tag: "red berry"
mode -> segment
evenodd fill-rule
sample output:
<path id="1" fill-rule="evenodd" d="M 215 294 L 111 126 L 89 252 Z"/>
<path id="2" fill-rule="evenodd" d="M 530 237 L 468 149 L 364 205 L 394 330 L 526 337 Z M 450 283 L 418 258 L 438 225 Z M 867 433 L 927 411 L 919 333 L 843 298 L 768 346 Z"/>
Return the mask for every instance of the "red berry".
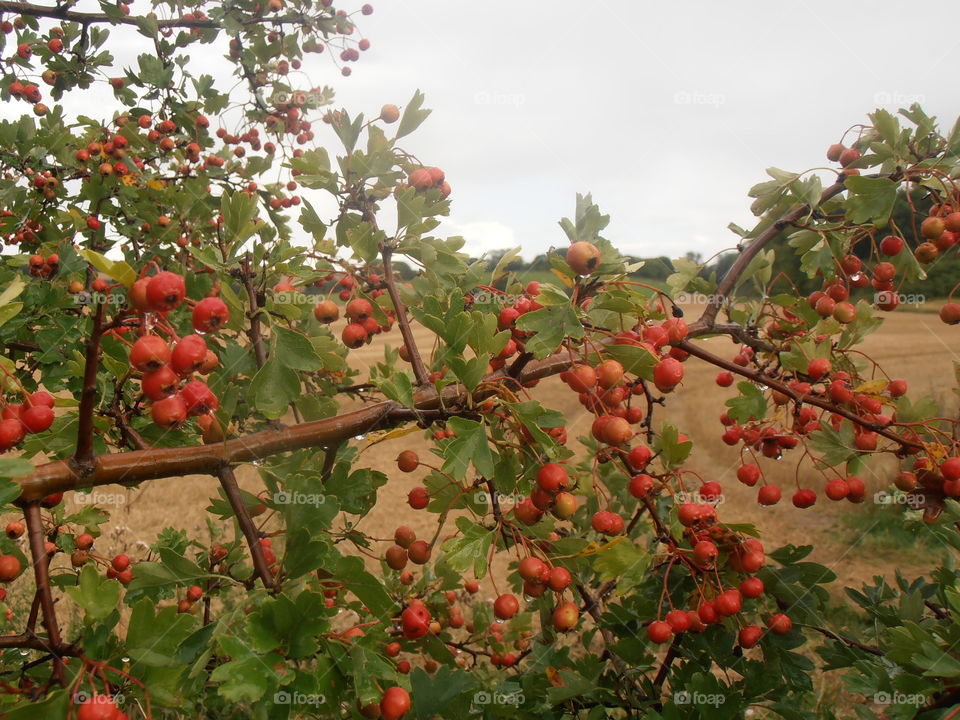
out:
<path id="1" fill-rule="evenodd" d="M 673 634 L 673 630 L 670 624 L 666 622 L 657 620 L 651 623 L 647 628 L 647 634 L 650 641 L 659 644 L 669 641 Z"/>
<path id="2" fill-rule="evenodd" d="M 219 404 L 218 398 L 204 382 L 199 380 L 195 380 L 186 384 L 182 389 L 180 395 L 186 406 L 188 414 L 192 416 L 204 415 L 218 408 Z"/>
<path id="3" fill-rule="evenodd" d="M 156 371 L 168 364 L 171 358 L 171 351 L 166 341 L 156 335 L 146 335 L 139 338 L 134 344 L 130 353 L 130 363 L 135 369 L 145 372 L 151 372 Z"/>
<path id="4" fill-rule="evenodd" d="M 382 698 L 380 704 L 380 712 L 384 720 L 398 720 L 410 710 L 411 704 L 410 694 L 403 688 L 394 686 L 387 689 Z"/>
<path id="5" fill-rule="evenodd" d="M 170 356 L 170 365 L 175 372 L 182 377 L 197 371 L 203 366 L 207 356 L 207 343 L 201 335 L 193 334 L 184 337 L 177 342 Z"/>
<path id="6" fill-rule="evenodd" d="M 192 322 L 195 332 L 213 332 L 224 326 L 229 321 L 229 311 L 227 305 L 218 297 L 207 297 L 200 301 L 194 308 L 192 314 Z"/>
<path id="7" fill-rule="evenodd" d="M 503 620 L 509 619 L 516 615 L 519 610 L 519 602 L 515 596 L 511 594 L 505 594 L 499 596 L 494 603 L 494 613 L 497 618 Z"/>
<path id="8" fill-rule="evenodd" d="M 160 400 L 154 403 L 151 409 L 151 416 L 154 422 L 159 426 L 166 429 L 174 429 L 181 426 L 185 421 L 187 417 L 187 407 L 183 399 L 180 396 L 177 395 Z"/>
<path id="9" fill-rule="evenodd" d="M 21 412 L 21 420 L 28 433 L 37 433 L 45 431 L 51 426 L 55 418 L 54 412 L 51 408 L 44 405 L 35 405 L 25 409 Z"/>
<path id="10" fill-rule="evenodd" d="M 146 299 L 151 309 L 158 312 L 174 310 L 184 300 L 186 293 L 185 281 L 181 275 L 167 271 L 162 271 L 150 279 L 146 287 Z"/>
<path id="11" fill-rule="evenodd" d="M 781 498 L 781 491 L 780 487 L 774 484 L 766 484 L 759 489 L 758 496 L 758 502 L 762 505 L 773 505 L 779 502 Z"/>
<path id="12" fill-rule="evenodd" d="M 416 487 L 408 493 L 408 504 L 415 509 L 424 509 L 429 503 L 429 493 L 426 487 Z"/>
<path id="13" fill-rule="evenodd" d="M 538 472 L 536 480 L 539 487 L 544 491 L 552 495 L 556 494 L 567 487 L 568 479 L 567 471 L 563 466 L 556 463 L 549 463 L 542 466 Z"/>
<path id="14" fill-rule="evenodd" d="M 752 599 L 760 596 L 764 590 L 764 584 L 760 578 L 750 577 L 751 578 L 746 578 L 740 583 L 739 588 L 741 593 L 744 597 Z"/>
<path id="15" fill-rule="evenodd" d="M 767 621 L 767 625 L 771 632 L 775 634 L 782 635 L 789 633 L 792 628 L 792 622 L 786 614 L 778 613 L 771 616 Z"/>
<path id="16" fill-rule="evenodd" d="M 763 631 L 759 626 L 753 625 L 747 625 L 740 629 L 738 636 L 738 644 L 745 649 L 753 648 L 759 641 L 763 635 Z"/>

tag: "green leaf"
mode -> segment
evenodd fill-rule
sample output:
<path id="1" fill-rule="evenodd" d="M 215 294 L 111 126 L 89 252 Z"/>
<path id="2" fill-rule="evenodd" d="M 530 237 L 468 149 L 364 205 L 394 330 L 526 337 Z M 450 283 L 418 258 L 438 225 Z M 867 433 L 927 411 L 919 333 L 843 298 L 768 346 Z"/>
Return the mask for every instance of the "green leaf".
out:
<path id="1" fill-rule="evenodd" d="M 678 427 L 672 423 L 665 422 L 657 439 L 655 445 L 661 454 L 661 460 L 667 468 L 675 467 L 683 463 L 692 451 L 693 444 L 690 440 L 680 441 Z"/>
<path id="2" fill-rule="evenodd" d="M 631 590 L 639 584 L 643 579 L 651 561 L 650 553 L 643 548 L 632 544 L 628 538 L 608 546 L 596 556 L 592 565 L 602 582 L 617 580 L 617 594 L 623 594 Z"/>
<path id="3" fill-rule="evenodd" d="M 91 563 L 84 566 L 80 574 L 78 586 L 65 588 L 65 592 L 85 611 L 87 616 L 94 620 L 103 620 L 116 609 L 120 598 L 122 588 L 119 582 L 100 576 Z"/>
<path id="4" fill-rule="evenodd" d="M 411 695 L 418 720 L 425 720 L 436 717 L 459 696 L 474 688 L 474 682 L 469 673 L 461 670 L 454 671 L 449 665 L 441 665 L 437 672 L 431 675 L 418 666 L 411 675 Z M 446 713 L 444 717 L 463 717 L 462 713 Z"/>
<path id="5" fill-rule="evenodd" d="M 299 397 L 301 390 L 301 382 L 297 372 L 285 366 L 277 357 L 276 353 L 271 356 L 257 373 L 250 384 L 250 394 L 256 408 L 270 418 L 278 418 L 286 412 L 290 403 Z"/>
<path id="6" fill-rule="evenodd" d="M 396 135 L 397 140 L 415 131 L 425 120 L 430 114 L 432 110 L 426 109 L 421 109 L 424 99 L 423 93 L 418 89 L 404 109 Z"/>
<path id="7" fill-rule="evenodd" d="M 372 612 L 377 618 L 384 618 L 390 616 L 396 608 L 395 602 L 386 591 L 381 581 L 375 576 L 364 569 L 363 560 L 357 557 L 340 557 L 334 574 L 344 585 L 346 589 L 355 594 Z"/>
<path id="8" fill-rule="evenodd" d="M 471 567 L 474 576 L 478 579 L 485 577 L 487 570 L 487 557 L 494 540 L 494 533 L 476 524 L 466 517 L 459 517 L 455 523 L 461 532 L 460 536 L 447 539 L 441 546 L 444 552 L 443 560 L 459 574 L 465 574 Z"/>
<path id="9" fill-rule="evenodd" d="M 527 313 L 518 318 L 516 325 L 519 330 L 536 333 L 526 342 L 525 349 L 539 359 L 546 358 L 558 348 L 565 338 L 580 339 L 584 336 L 583 327 L 573 307 L 569 305 L 547 307 Z"/>
<path id="10" fill-rule="evenodd" d="M 444 471 L 458 479 L 465 478 L 470 461 L 479 473 L 485 477 L 491 477 L 494 472 L 494 461 L 488 442 L 485 425 L 481 422 L 457 417 L 448 419 L 447 426 L 452 429 L 456 435 L 443 449 L 445 460 L 443 467 Z"/>
<path id="11" fill-rule="evenodd" d="M 750 382 L 744 381 L 737 384 L 740 395 L 729 399 L 724 404 L 730 408 L 727 415 L 741 423 L 745 423 L 751 420 L 760 420 L 765 417 L 767 410 L 767 403 L 762 390 L 756 385 Z"/>
<path id="12" fill-rule="evenodd" d="M 278 325 L 273 328 L 276 340 L 274 355 L 286 368 L 310 372 L 322 369 L 324 365 L 324 361 L 319 355 L 308 337 L 298 332 Z"/>
<path id="13" fill-rule="evenodd" d="M 30 476 L 34 471 L 34 465 L 24 458 L 0 458 L 0 478 L 12 478 Z"/>
<path id="14" fill-rule="evenodd" d="M 847 222 L 860 224 L 872 222 L 879 227 L 886 226 L 888 222 L 896 201 L 898 184 L 887 178 L 875 178 L 853 175 L 846 178 L 845 185 L 850 192 L 844 204 Z"/>

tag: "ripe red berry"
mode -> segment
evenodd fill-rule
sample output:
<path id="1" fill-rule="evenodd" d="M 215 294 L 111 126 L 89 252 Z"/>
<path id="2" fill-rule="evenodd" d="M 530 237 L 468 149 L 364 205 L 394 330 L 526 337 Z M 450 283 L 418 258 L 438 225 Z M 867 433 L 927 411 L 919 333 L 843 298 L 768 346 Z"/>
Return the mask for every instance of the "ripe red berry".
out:
<path id="1" fill-rule="evenodd" d="M 424 509 L 429 503 L 429 493 L 426 487 L 416 487 L 408 493 L 408 504 L 414 509 Z"/>
<path id="2" fill-rule="evenodd" d="M 207 414 L 219 407 L 219 403 L 218 399 L 211 389 L 203 381 L 197 380 L 193 380 L 185 385 L 182 389 L 180 395 L 187 408 L 188 415 L 195 416 Z"/>
<path id="3" fill-rule="evenodd" d="M 505 620 L 514 617 L 519 610 L 519 602 L 515 596 L 511 594 L 502 594 L 494 601 L 494 614 L 498 619 Z"/>
<path id="4" fill-rule="evenodd" d="M 742 597 L 738 589 L 730 589 L 721 593 L 714 602 L 715 608 L 720 615 L 725 616 L 730 616 L 740 612 L 742 605 Z"/>
<path id="5" fill-rule="evenodd" d="M 343 329 L 341 337 L 342 341 L 348 348 L 355 349 L 361 347 L 369 336 L 363 325 L 356 323 L 350 323 Z"/>
<path id="6" fill-rule="evenodd" d="M 846 498 L 849 493 L 849 487 L 846 480 L 839 478 L 834 478 L 826 484 L 824 492 L 829 499 L 836 501 Z"/>
<path id="7" fill-rule="evenodd" d="M 639 474 L 632 477 L 628 486 L 628 490 L 632 496 L 638 499 L 642 499 L 648 496 L 654 487 L 654 480 L 651 476 L 644 474 Z"/>
<path id="8" fill-rule="evenodd" d="M 792 628 L 792 622 L 786 614 L 778 613 L 771 616 L 767 621 L 767 625 L 771 632 L 775 634 L 782 635 L 789 633 Z"/>
<path id="9" fill-rule="evenodd" d="M 556 566 L 550 570 L 547 582 L 550 589 L 556 592 L 561 592 L 567 588 L 573 580 L 568 570 L 562 567 Z"/>
<path id="10" fill-rule="evenodd" d="M 370 302 L 362 298 L 357 298 L 346 304 L 346 315 L 354 322 L 361 322 L 373 314 L 373 307 Z"/>
<path id="11" fill-rule="evenodd" d="M 146 287 L 146 299 L 151 309 L 158 312 L 174 310 L 184 300 L 186 293 L 185 281 L 181 275 L 167 271 L 162 271 L 150 279 Z"/>
<path id="12" fill-rule="evenodd" d="M 544 491 L 552 495 L 556 494 L 567 487 L 568 479 L 567 471 L 563 466 L 556 463 L 549 463 L 542 466 L 538 472 L 536 478 L 538 486 Z"/>
<path id="13" fill-rule="evenodd" d="M 773 505 L 779 502 L 781 498 L 781 491 L 780 487 L 774 484 L 766 484 L 759 489 L 758 496 L 758 502 L 762 505 Z"/>
<path id="14" fill-rule="evenodd" d="M 10 582 L 18 577 L 21 571 L 21 563 L 17 557 L 13 555 L 0 555 L 0 582 Z"/>
<path id="15" fill-rule="evenodd" d="M 166 341 L 156 335 L 146 335 L 139 338 L 134 344 L 130 353 L 130 363 L 135 369 L 145 372 L 154 372 L 167 365 L 171 358 L 171 351 Z"/>
<path id="16" fill-rule="evenodd" d="M 225 302 L 218 297 L 207 297 L 200 301 L 194 308 L 192 314 L 192 322 L 195 332 L 213 332 L 224 326 L 229 321 L 229 310 Z"/>
<path id="17" fill-rule="evenodd" d="M 672 357 L 666 357 L 659 361 L 654 367 L 653 375 L 654 379 L 654 383 L 660 392 L 670 392 L 681 382 L 684 374 L 684 370 L 683 366 L 679 361 Z"/>
<path id="18" fill-rule="evenodd" d="M 21 414 L 21 421 L 28 433 L 38 433 L 47 430 L 52 424 L 55 417 L 54 412 L 51 408 L 44 405 L 35 405 L 23 410 Z"/>
<path id="19" fill-rule="evenodd" d="M 659 644 L 669 641 L 673 634 L 673 630 L 670 624 L 666 622 L 657 620 L 651 623 L 647 628 L 647 635 L 651 642 Z"/>
<path id="20" fill-rule="evenodd" d="M 398 467 L 401 471 L 406 473 L 413 472 L 419 465 L 418 455 L 413 450 L 407 450 L 400 453 L 397 458 L 397 463 Z"/>
<path id="21" fill-rule="evenodd" d="M 152 401 L 157 401 L 175 394 L 180 381 L 178 377 L 169 366 L 166 365 L 155 371 L 145 373 L 141 380 L 141 389 L 146 397 Z"/>
<path id="22" fill-rule="evenodd" d="M 197 371 L 203 366 L 207 356 L 207 343 L 201 335 L 193 334 L 184 337 L 177 342 L 170 356 L 170 364 L 175 373 L 183 377 Z"/>
<path id="23" fill-rule="evenodd" d="M 810 489 L 799 489 L 794 495 L 792 499 L 793 504 L 798 508 L 804 509 L 813 506 L 816 501 L 816 493 Z"/>
<path id="24" fill-rule="evenodd" d="M 754 464 L 746 464 L 737 469 L 737 477 L 740 482 L 748 486 L 754 486 L 759 480 L 761 474 L 758 466 Z"/>
<path id="25" fill-rule="evenodd" d="M 522 579 L 533 581 L 538 580 L 545 571 L 547 571 L 547 566 L 539 559 L 531 556 L 524 558 L 518 565 L 518 573 Z"/>
<path id="26" fill-rule="evenodd" d="M 759 626 L 753 625 L 748 625 L 741 628 L 738 634 L 738 644 L 745 649 L 753 648 L 759 641 L 763 635 L 763 631 Z"/>
<path id="27" fill-rule="evenodd" d="M 652 456 L 651 450 L 647 447 L 643 445 L 638 445 L 631 448 L 627 456 L 627 461 L 630 467 L 636 471 L 640 471 L 646 468 Z"/>
<path id="28" fill-rule="evenodd" d="M 574 602 L 565 601 L 558 604 L 552 615 L 552 621 L 554 629 L 558 632 L 566 632 L 572 630 L 577 626 L 579 619 L 579 608 Z"/>
<path id="29" fill-rule="evenodd" d="M 187 407 L 182 398 L 177 395 L 163 399 L 154 403 L 151 409 L 151 416 L 154 422 L 159 426 L 166 429 L 174 429 L 182 425 L 185 421 L 187 417 Z"/>
<path id="30" fill-rule="evenodd" d="M 764 585 L 761 579 L 756 577 L 749 577 L 751 578 L 746 578 L 739 584 L 739 590 L 744 597 L 752 599 L 760 596 L 764 590 Z"/>
<path id="31" fill-rule="evenodd" d="M 389 688 L 385 691 L 380 703 L 380 714 L 384 720 L 398 720 L 411 709 L 411 701 L 409 693 L 405 689 L 395 686 Z"/>

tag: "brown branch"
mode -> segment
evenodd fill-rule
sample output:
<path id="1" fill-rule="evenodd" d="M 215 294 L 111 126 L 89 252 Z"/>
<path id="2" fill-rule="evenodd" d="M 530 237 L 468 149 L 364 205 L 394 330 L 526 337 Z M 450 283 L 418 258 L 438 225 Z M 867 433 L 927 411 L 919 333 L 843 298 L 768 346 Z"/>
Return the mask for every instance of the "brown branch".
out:
<path id="1" fill-rule="evenodd" d="M 98 303 L 93 320 L 93 327 L 90 338 L 87 342 L 83 383 L 79 404 L 77 445 L 74 460 L 82 471 L 92 470 L 94 428 L 93 423 L 94 410 L 97 399 L 97 375 L 99 367 L 100 343 L 103 330 L 102 326 L 104 310 L 104 303 Z"/>
<path id="2" fill-rule="evenodd" d="M 111 484 L 134 485 L 147 480 L 195 474 L 215 475 L 221 466 L 260 459 L 276 454 L 311 447 L 328 447 L 371 431 L 422 419 L 441 409 L 466 405 L 467 391 L 461 384 L 450 384 L 439 392 L 430 385 L 414 393 L 414 408 L 406 408 L 393 401 L 383 402 L 330 418 L 279 428 L 271 428 L 242 437 L 211 445 L 152 449 L 102 454 L 95 457 L 93 471 L 82 475 L 67 461 L 60 460 L 37 466 L 32 474 L 18 479 L 22 489 L 20 504 L 41 499 L 53 493 Z M 523 383 L 543 378 L 565 371 L 571 363 L 569 354 L 564 351 L 542 360 L 529 363 L 519 378 Z M 474 400 L 479 401 L 496 394 L 506 373 L 499 371 L 488 376 L 473 394 Z"/>
<path id="3" fill-rule="evenodd" d="M 250 326 L 248 333 L 253 347 L 257 366 L 261 369 L 266 362 L 266 354 L 263 341 L 259 317 L 260 313 L 260 308 L 255 289 L 253 286 L 249 255 L 242 270 L 242 278 L 248 297 L 250 308 L 249 314 Z"/>
<path id="4" fill-rule="evenodd" d="M 121 16 L 114 19 L 102 13 L 79 12 L 58 7 L 47 7 L 30 3 L 0 0 L 0 13 L 10 13 L 34 17 L 43 17 L 74 22 L 87 26 L 94 24 L 113 24 L 135 25 L 151 16 Z M 183 28 L 218 29 L 223 27 L 221 23 L 210 19 L 198 19 L 182 18 L 158 19 L 153 17 L 159 28 Z M 262 17 L 250 17 L 240 22 L 243 26 L 269 23 L 275 25 L 283 25 L 287 24 L 298 25 L 309 24 L 315 19 L 301 13 L 297 13 L 274 18 Z"/>
<path id="5" fill-rule="evenodd" d="M 665 656 L 653 682 L 654 688 L 662 688 L 673 662 L 679 654 L 679 646 L 682 638 L 682 634 L 676 634 Z"/>
<path id="6" fill-rule="evenodd" d="M 882 657 L 884 654 L 880 648 L 864 644 L 850 638 L 844 637 L 825 628 L 811 625 L 806 625 L 810 629 L 819 632 L 825 636 L 848 646 L 853 647 L 874 655 Z"/>
<path id="7" fill-rule="evenodd" d="M 414 338 L 406 314 L 406 308 L 399 295 L 396 285 L 391 259 L 392 249 L 384 245 L 382 252 L 385 278 L 389 295 L 395 310 L 402 337 L 410 359 L 417 385 L 422 386 L 428 382 L 428 375 Z"/>
<path id="8" fill-rule="evenodd" d="M 675 346 L 694 356 L 782 393 L 798 403 L 803 403 L 821 408 L 850 420 L 856 424 L 872 431 L 905 447 L 923 449 L 923 444 L 902 437 L 884 427 L 868 421 L 845 409 L 815 395 L 799 393 L 784 383 L 749 368 L 738 365 L 685 340 Z"/>
<path id="9" fill-rule="evenodd" d="M 49 559 L 46 551 L 40 506 L 38 502 L 31 502 L 23 509 L 28 532 L 28 537 L 34 571 L 36 589 L 40 596 L 40 603 L 43 615 L 43 623 L 49 639 L 49 647 L 42 648 L 54 654 L 54 676 L 61 685 L 65 684 L 63 663 L 58 654 L 62 644 L 54 606 L 49 573 Z"/>
<path id="10" fill-rule="evenodd" d="M 232 469 L 229 465 L 224 465 L 217 471 L 217 476 L 226 495 L 248 544 L 256 573 L 266 588 L 272 588 L 274 580 L 260 543 L 260 535 L 243 501 L 239 487 Z"/>
<path id="11" fill-rule="evenodd" d="M 703 313 L 697 321 L 690 326 L 692 332 L 712 327 L 722 304 L 734 289 L 742 273 L 757 254 L 787 226 L 795 222 L 811 209 L 810 204 L 802 204 L 785 214 L 762 232 L 743 249 L 737 259 L 724 276 Z M 819 206 L 845 189 L 845 176 L 840 176 L 834 184 L 823 190 L 818 201 Z"/>

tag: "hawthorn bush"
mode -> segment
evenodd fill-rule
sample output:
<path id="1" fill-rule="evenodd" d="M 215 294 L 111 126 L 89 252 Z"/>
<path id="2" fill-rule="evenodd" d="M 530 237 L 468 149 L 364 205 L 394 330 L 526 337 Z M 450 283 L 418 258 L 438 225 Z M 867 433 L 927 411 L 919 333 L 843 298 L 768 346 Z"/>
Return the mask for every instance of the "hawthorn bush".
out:
<path id="1" fill-rule="evenodd" d="M 960 550 L 960 461 L 955 422 L 857 349 L 899 303 L 902 283 L 916 283 L 960 238 L 960 128 L 944 135 L 920 108 L 873 114 L 827 150 L 835 174 L 775 170 L 751 191 L 759 224 L 741 235 L 736 259 L 721 279 L 682 258 L 662 288 L 641 284 L 602 233 L 608 220 L 586 195 L 560 224 L 570 244 L 551 258 L 555 281 L 523 284 L 502 268 L 465 255 L 462 240 L 432 234 L 451 205 L 445 173 L 404 151 L 402 143 L 427 117 L 421 94 L 368 118 L 332 108 L 332 90 L 313 86 L 302 70 L 306 54 L 326 53 L 345 76 L 368 46 L 350 14 L 313 0 L 192 5 L 155 2 L 152 12 L 101 2 L 100 12 L 3 2 L 3 98 L 16 119 L 0 122 L 0 181 L 2 396 L 0 494 L 7 525 L 0 543 L 0 605 L 7 609 L 0 641 L 0 715 L 9 719 L 263 718 L 650 717 L 837 716 L 814 682 L 821 671 L 847 668 L 847 691 L 868 698 L 848 709 L 863 716 L 951 718 L 960 699 L 960 593 L 952 566 L 848 592 L 853 608 L 832 622 L 828 568 L 804 560 L 812 547 L 766 548 L 752 525 L 724 523 L 717 512 L 724 488 L 687 467 L 694 446 L 679 427 L 658 417 L 691 361 L 713 364 L 731 397 L 716 411 L 741 483 L 756 487 L 759 506 L 791 501 L 798 512 L 828 501 L 862 503 L 869 492 L 861 477 L 876 455 L 895 457 L 901 472 L 885 479 L 910 499 L 902 521 Z M 107 512 L 93 503 L 68 514 L 63 496 L 113 484 L 129 486 L 189 474 L 215 475 L 223 491 L 211 504 L 213 544 L 168 527 L 140 558 L 99 552 Z M 434 442 L 431 457 L 400 451 L 396 471 L 426 473 L 407 503 L 437 520 L 431 538 L 399 525 L 392 538 L 370 537 L 355 526 L 375 505 L 388 477 L 358 463 L 356 436 L 422 431 Z M 568 438 L 563 415 L 531 399 L 527 389 L 555 374 L 595 418 L 588 438 Z M 773 241 L 783 236 L 820 289 L 802 298 L 774 274 Z M 69 114 L 57 101 L 108 82 L 116 105 L 95 118 Z M 383 360 L 357 380 L 350 352 L 386 332 Z M 509 573 L 491 604 L 476 595 L 495 558 L 509 558 Z M 897 198 L 919 195 L 930 212 L 913 212 L 909 229 L 890 220 Z M 230 92 L 203 70 L 211 51 L 231 67 L 239 84 Z M 797 467 L 795 490 L 767 482 L 764 471 L 781 458 Z M 255 463 L 263 490 L 242 492 L 233 469 Z M 334 160 L 313 139 L 318 122 L 330 127 L 341 145 Z M 132 67 L 117 68 L 108 47 L 147 46 Z M 690 292 L 705 296 L 698 318 L 686 318 L 674 299 Z M 726 358 L 700 340 L 727 335 L 738 348 Z M 945 302 L 939 315 L 948 326 L 960 322 L 960 304 Z M 410 283 L 399 282 L 396 256 L 418 271 Z M 429 345 L 415 342 L 412 319 L 431 334 Z"/>

